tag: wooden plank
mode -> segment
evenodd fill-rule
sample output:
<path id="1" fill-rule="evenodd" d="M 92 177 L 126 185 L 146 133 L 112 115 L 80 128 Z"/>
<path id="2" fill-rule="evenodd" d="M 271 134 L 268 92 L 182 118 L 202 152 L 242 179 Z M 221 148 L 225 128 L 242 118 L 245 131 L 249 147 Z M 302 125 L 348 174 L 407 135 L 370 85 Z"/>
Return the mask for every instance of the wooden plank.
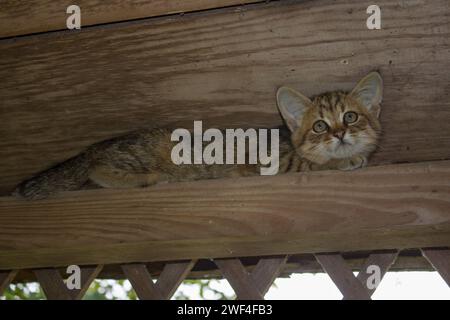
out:
<path id="1" fill-rule="evenodd" d="M 223 275 L 227 280 L 232 287 L 235 292 L 237 299 L 244 300 L 263 300 L 264 298 L 261 293 L 251 280 L 250 275 L 247 271 L 242 264 L 239 259 L 216 259 L 215 262 L 220 269 Z"/>
<path id="2" fill-rule="evenodd" d="M 247 300 L 262 300 L 278 275 L 281 269 L 286 264 L 287 256 L 279 258 L 261 258 L 260 260 L 251 273 L 248 272 L 240 260 L 241 259 L 218 259 L 214 260 L 223 275 L 234 289 L 238 299 Z"/>
<path id="3" fill-rule="evenodd" d="M 197 260 L 193 260 L 188 262 L 170 263 L 166 264 L 162 272 L 157 281 L 156 286 L 164 299 L 170 299 L 173 295 L 179 286 L 189 273 L 195 264 Z"/>
<path id="4" fill-rule="evenodd" d="M 289 260 L 285 263 L 281 269 L 278 277 L 287 278 L 293 273 L 321 273 L 323 270 L 312 254 L 299 254 L 289 256 Z M 416 250 L 403 250 L 389 269 L 391 271 L 436 271 L 424 257 L 420 251 L 420 255 L 416 255 Z M 186 279 L 192 280 L 199 279 L 214 279 L 221 278 L 222 275 L 216 265 L 210 259 L 202 259 L 197 262 L 194 269 L 192 269 Z M 370 253 L 358 252 L 344 253 L 343 257 L 346 261 L 347 265 L 354 271 L 360 272 L 363 265 Z M 97 277 L 99 279 L 123 279 L 124 275 L 119 263 L 105 266 Z M 159 261 L 157 262 L 146 263 L 147 268 L 152 277 L 156 279 L 161 273 L 166 262 Z M 20 270 L 12 282 L 32 282 L 36 281 L 33 273 L 29 269 L 25 270 Z M 253 272 L 256 266 L 262 257 L 253 256 L 251 257 L 242 257 L 241 260 L 248 272 Z M 265 256 L 264 259 L 274 258 L 272 256 Z"/>
<path id="5" fill-rule="evenodd" d="M 377 266 L 380 271 L 380 276 L 379 281 L 381 281 L 386 273 L 394 263 L 398 254 L 398 251 L 382 253 L 372 253 L 366 260 L 356 278 L 362 283 L 368 292 L 371 297 L 377 288 L 371 288 L 367 285 L 367 281 L 372 274 L 367 272 L 370 266 Z"/>
<path id="6" fill-rule="evenodd" d="M 259 0 L 194 0 L 184 1 L 162 0 L 149 0 L 145 1 L 133 0 L 122 1 L 120 0 L 99 1 L 91 0 L 78 0 L 75 2 L 71 0 L 2 0 L 0 7 L 0 38 L 42 32 L 66 29 L 66 20 L 69 14 L 66 14 L 66 8 L 74 3 L 79 6 L 81 10 L 81 18 L 82 28 L 87 26 L 156 16 L 209 9 L 255 2 Z"/>
<path id="7" fill-rule="evenodd" d="M 430 263 L 446 282 L 450 287 L 450 250 L 448 249 L 444 250 L 440 249 L 435 249 L 429 248 L 431 249 L 422 249 L 423 254 Z"/>
<path id="8" fill-rule="evenodd" d="M 447 0 L 438 0 L 427 6 L 417 2 L 382 0 L 376 3 L 383 8 L 383 29 L 367 30 L 366 23 L 368 1 L 333 0 L 319 0 L 300 2 L 282 2 L 258 6 L 243 12 L 217 12 L 94 28 L 76 34 L 68 32 L 0 41 L 0 117 L 3 121 L 0 130 L 0 194 L 9 194 L 17 183 L 35 173 L 76 154 L 92 143 L 126 132 L 150 126 L 180 126 L 192 128 L 192 120 L 204 120 L 204 127 L 275 126 L 282 123 L 275 103 L 276 87 L 288 84 L 308 95 L 336 89 L 350 90 L 363 75 L 374 69 L 381 71 L 385 85 L 381 119 L 383 134 L 379 150 L 371 160 L 372 164 L 450 159 L 450 80 L 448 76 L 450 43 L 448 18 L 449 8 Z"/>
<path id="9" fill-rule="evenodd" d="M 265 295 L 272 285 L 274 281 L 280 273 L 282 268 L 284 267 L 287 260 L 287 256 L 279 258 L 261 258 L 258 263 L 250 274 L 250 280 L 255 286 L 263 297 Z"/>
<path id="10" fill-rule="evenodd" d="M 7 271 L 0 271 L 0 296 L 2 296 L 4 291 L 9 285 L 13 279 L 14 279 L 18 272 L 17 270 L 11 270 Z"/>
<path id="11" fill-rule="evenodd" d="M 323 268 L 325 272 L 329 275 L 332 280 L 343 295 L 343 299 L 362 300 L 370 300 L 370 295 L 367 290 L 367 289 L 353 274 L 352 270 L 346 265 L 345 261 L 340 254 L 317 254 L 316 258 Z"/>
<path id="12" fill-rule="evenodd" d="M 34 270 L 37 279 L 45 295 L 48 300 L 72 300 L 73 298 L 71 294 L 64 283 L 63 278 L 57 270 L 53 268 L 48 268 L 46 269 L 38 269 Z"/>
<path id="13" fill-rule="evenodd" d="M 145 264 L 132 264 L 122 265 L 122 270 L 131 283 L 140 300 L 167 300 L 171 298 L 181 283 L 186 277 L 197 261 L 194 260 L 186 262 L 167 263 L 155 284 Z"/>
<path id="14" fill-rule="evenodd" d="M 142 300 L 163 300 L 164 298 L 160 291 L 156 287 L 151 276 L 148 272 L 147 267 L 143 264 L 129 264 L 127 265 L 122 265 L 122 269 L 126 277 L 130 282 L 138 297 Z"/>
<path id="15" fill-rule="evenodd" d="M 343 295 L 343 299 L 355 299 L 359 300 L 364 299 L 370 299 L 379 284 L 390 267 L 396 260 L 398 254 L 397 250 L 392 252 L 376 252 L 371 254 L 364 263 L 357 277 L 354 276 L 352 268 L 347 264 L 341 254 L 319 254 L 315 255 L 316 259 L 325 271 L 326 271 Z M 377 266 L 380 272 L 377 286 L 373 288 L 367 284 L 367 280 L 372 273 L 367 273 L 368 267 Z"/>
<path id="16" fill-rule="evenodd" d="M 327 171 L 266 177 L 257 177 L 164 184 L 145 189 L 121 190 L 88 190 L 64 193 L 52 199 L 32 202 L 6 197 L 0 198 L 0 270 L 57 266 L 120 263 L 139 261 L 163 261 L 226 257 L 237 257 L 322 252 L 431 247 L 446 247 L 450 245 L 450 161 L 373 167 L 349 172 Z"/>
<path id="17" fill-rule="evenodd" d="M 98 265 L 96 266 L 84 266 L 80 268 L 81 274 L 81 278 L 80 289 L 68 289 L 59 271 L 55 268 L 37 269 L 33 271 L 45 294 L 48 300 L 81 300 L 84 296 L 93 280 L 97 277 L 102 269 L 103 265 Z"/>

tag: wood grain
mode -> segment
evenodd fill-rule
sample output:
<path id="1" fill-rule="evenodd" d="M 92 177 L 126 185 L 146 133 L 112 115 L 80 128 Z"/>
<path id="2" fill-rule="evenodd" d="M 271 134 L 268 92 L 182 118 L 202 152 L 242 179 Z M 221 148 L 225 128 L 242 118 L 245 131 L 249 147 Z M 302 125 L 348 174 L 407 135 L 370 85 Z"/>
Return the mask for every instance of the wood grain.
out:
<path id="1" fill-rule="evenodd" d="M 171 298 L 179 286 L 182 282 L 188 275 L 195 264 L 197 260 L 193 260 L 186 262 L 178 262 L 170 263 L 166 264 L 156 283 L 156 286 L 163 298 L 167 300 Z"/>
<path id="2" fill-rule="evenodd" d="M 324 272 L 312 254 L 298 254 L 290 256 L 288 261 L 283 265 L 278 276 L 283 278 L 288 277 L 293 273 L 313 273 Z M 390 268 L 389 271 L 433 271 L 435 270 L 423 256 L 416 254 L 416 250 L 403 250 Z M 198 261 L 196 265 L 188 275 L 187 279 L 217 279 L 222 277 L 222 276 L 216 265 L 209 259 L 203 259 Z M 349 266 L 354 271 L 360 271 L 364 263 L 369 256 L 368 252 L 358 252 L 344 253 L 343 256 Z M 100 273 L 97 277 L 99 279 L 123 279 L 124 277 L 120 264 L 105 265 Z M 32 282 L 36 281 L 34 275 L 29 268 L 24 270 L 20 270 L 14 278 L 12 283 L 19 282 Z M 162 261 L 157 262 L 145 263 L 152 278 L 157 279 L 161 273 L 166 263 Z M 257 257 L 242 257 L 241 261 L 249 272 L 253 271 L 261 258 Z M 281 257 L 268 256 L 263 259 L 275 258 L 282 259 Z M 63 268 L 59 271 L 64 272 L 65 268 Z"/>
<path id="3" fill-rule="evenodd" d="M 242 300 L 264 300 L 264 296 L 258 289 L 255 285 L 250 277 L 250 275 L 242 264 L 239 259 L 216 259 L 214 261 L 221 271 L 224 277 L 229 283 L 232 287 L 235 292 L 237 299 Z"/>
<path id="4" fill-rule="evenodd" d="M 34 270 L 37 279 L 45 295 L 48 300 L 72 300 L 73 297 L 63 281 L 63 279 L 57 269 L 51 268 L 44 269 L 38 269 Z"/>
<path id="5" fill-rule="evenodd" d="M 373 167 L 350 172 L 326 171 L 313 173 L 167 184 L 144 189 L 116 190 L 89 190 L 65 193 L 55 198 L 36 202 L 22 201 L 9 197 L 0 198 L 0 270 L 53 266 L 119 263 L 142 261 L 169 261 L 174 260 L 325 252 L 450 246 L 450 160 L 417 164 L 393 165 Z"/>
<path id="6" fill-rule="evenodd" d="M 383 8 L 383 26 L 381 30 L 367 30 L 366 25 L 366 8 L 372 2 L 343 0 L 300 1 L 256 5 L 246 11 L 236 12 L 226 10 L 91 28 L 78 33 L 63 32 L 0 41 L 0 182 L 0 194 L 9 194 L 16 184 L 29 176 L 76 154 L 94 142 L 140 128 L 151 126 L 180 126 L 191 128 L 193 120 L 204 120 L 204 127 L 242 127 L 275 126 L 281 123 L 275 103 L 275 88 L 288 84 L 308 95 L 336 89 L 350 90 L 364 74 L 376 69 L 382 73 L 385 84 L 381 121 L 384 132 L 379 149 L 370 163 L 381 164 L 450 159 L 450 79 L 447 72 L 450 66 L 449 4 L 447 0 L 424 1 L 430 3 L 382 0 L 376 3 Z"/>
<path id="7" fill-rule="evenodd" d="M 336 286 L 341 292 L 343 295 L 343 299 L 360 300 L 370 300 L 370 295 L 368 291 L 364 285 L 354 276 L 352 270 L 346 265 L 345 261 L 340 254 L 317 254 L 316 258 L 324 270 L 330 277 Z"/>
<path id="8" fill-rule="evenodd" d="M 130 282 L 137 295 L 140 300 L 164 300 L 163 296 L 159 290 L 158 290 L 153 282 L 153 280 L 146 267 L 144 264 L 128 264 L 126 265 L 122 265 L 122 269 L 126 277 Z"/>
<path id="9" fill-rule="evenodd" d="M 139 299 L 144 300 L 167 300 L 171 298 L 179 286 L 189 273 L 196 262 L 195 259 L 187 262 L 179 262 L 167 263 L 164 267 L 155 284 L 145 264 L 140 263 L 136 264 L 123 264 L 121 267 L 126 277 L 131 283 Z"/>
<path id="10" fill-rule="evenodd" d="M 275 279 L 278 277 L 286 263 L 288 257 L 286 256 L 279 258 L 261 258 L 260 260 L 250 274 L 250 279 L 263 297 L 265 295 L 272 285 Z"/>
<path id="11" fill-rule="evenodd" d="M 263 300 L 266 293 L 269 289 L 285 264 L 288 256 L 286 256 L 279 258 L 261 258 L 253 270 L 249 273 L 240 259 L 215 259 L 214 262 L 219 268 L 223 276 L 227 280 L 234 290 L 238 299 L 243 300 Z"/>
<path id="12" fill-rule="evenodd" d="M 347 264 L 341 253 L 316 254 L 315 256 L 318 262 L 327 273 L 343 295 L 343 299 L 362 300 L 369 300 L 377 288 L 379 284 L 390 267 L 396 260 L 398 252 L 395 250 L 388 252 L 379 252 L 373 253 L 367 258 L 356 277 L 353 274 L 353 268 Z M 376 266 L 380 269 L 377 287 L 372 288 L 367 282 L 370 275 L 366 272 L 369 266 Z"/>
<path id="13" fill-rule="evenodd" d="M 148 0 L 144 1 L 136 0 L 110 0 L 106 1 L 98 0 L 78 0 L 75 2 L 72 0 L 2 0 L 0 4 L 0 38 L 50 31 L 66 29 L 66 20 L 69 14 L 66 14 L 66 8 L 74 3 L 79 6 L 81 10 L 81 20 L 82 28 L 87 26 L 142 18 L 209 9 L 255 2 L 259 0 L 191 0 L 187 1 L 179 0 Z"/>
<path id="14" fill-rule="evenodd" d="M 76 300 L 80 300 L 82 299 L 89 288 L 91 284 L 99 275 L 103 267 L 103 265 L 97 265 L 95 266 L 84 266 L 80 268 L 81 270 L 81 285 L 80 289 L 74 289 L 70 290 L 70 293 L 72 297 L 72 299 Z"/>
<path id="15" fill-rule="evenodd" d="M 357 278 L 364 286 L 368 292 L 371 297 L 377 288 L 371 288 L 367 285 L 367 281 L 372 274 L 367 272 L 369 266 L 377 266 L 380 271 L 380 276 L 379 280 L 381 281 L 386 273 L 395 262 L 399 252 L 395 251 L 383 253 L 374 253 L 369 256 L 364 263 L 359 272 Z"/>

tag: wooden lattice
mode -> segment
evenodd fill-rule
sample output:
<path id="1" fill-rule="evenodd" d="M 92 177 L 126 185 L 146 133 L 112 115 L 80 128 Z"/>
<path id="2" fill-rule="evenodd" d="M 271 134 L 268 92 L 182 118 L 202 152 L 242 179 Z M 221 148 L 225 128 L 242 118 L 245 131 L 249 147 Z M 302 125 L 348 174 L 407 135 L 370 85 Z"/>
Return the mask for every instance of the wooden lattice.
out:
<path id="1" fill-rule="evenodd" d="M 390 251 L 386 252 L 374 252 L 365 260 L 356 278 L 341 253 L 323 253 L 315 254 L 316 259 L 343 295 L 343 299 L 370 299 L 377 288 L 366 285 L 371 274 L 368 270 L 370 266 L 378 266 L 380 273 L 380 281 L 395 261 L 398 255 L 398 251 Z M 224 278 L 228 280 L 235 292 L 237 299 L 250 300 L 262 300 L 287 261 L 288 256 L 273 258 L 261 258 L 254 268 L 250 272 L 238 258 L 218 259 L 213 260 L 219 268 Z M 131 283 L 139 299 L 146 300 L 165 300 L 171 298 L 179 286 L 187 277 L 196 263 L 196 260 L 183 262 L 167 263 L 158 278 L 154 281 L 145 264 L 125 264 L 121 266 L 125 276 Z M 81 267 L 81 289 L 75 290 L 68 290 L 61 275 L 56 268 L 37 269 L 33 271 L 45 294 L 47 299 L 66 300 L 82 299 L 93 280 L 98 276 L 103 266 L 99 265 L 94 267 Z M 450 249 L 427 248 L 421 250 L 423 255 L 446 282 L 450 286 Z M 0 271 L 0 295 L 14 279 L 18 271 Z"/>

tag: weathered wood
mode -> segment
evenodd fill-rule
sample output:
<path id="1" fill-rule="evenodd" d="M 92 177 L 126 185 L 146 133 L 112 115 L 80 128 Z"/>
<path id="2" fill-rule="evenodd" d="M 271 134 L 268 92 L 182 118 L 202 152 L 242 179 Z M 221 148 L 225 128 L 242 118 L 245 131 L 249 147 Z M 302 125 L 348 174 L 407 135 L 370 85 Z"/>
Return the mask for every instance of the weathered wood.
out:
<path id="1" fill-rule="evenodd" d="M 383 253 L 374 253 L 369 256 L 366 260 L 364 264 L 361 268 L 356 278 L 362 283 L 368 292 L 371 297 L 377 288 L 369 288 L 367 285 L 367 281 L 371 274 L 367 272 L 369 266 L 377 266 L 380 270 L 380 283 L 386 273 L 394 263 L 398 254 L 397 250 L 393 252 Z"/>
<path id="2" fill-rule="evenodd" d="M 179 286 L 189 273 L 195 264 L 197 260 L 193 260 L 188 262 L 184 262 L 172 263 L 166 264 L 162 272 L 157 281 L 156 286 L 159 291 L 164 299 L 170 299 L 175 292 Z"/>
<path id="3" fill-rule="evenodd" d="M 448 249 L 444 250 L 440 249 L 422 249 L 423 254 L 430 263 L 446 282 L 450 287 L 450 250 Z"/>
<path id="4" fill-rule="evenodd" d="M 367 290 L 367 289 L 353 274 L 352 270 L 346 265 L 345 261 L 340 254 L 317 254 L 316 258 L 323 268 L 325 272 L 329 275 L 332 280 L 343 295 L 343 299 L 364 300 L 370 300 L 370 295 Z"/>
<path id="5" fill-rule="evenodd" d="M 214 260 L 223 275 L 234 289 L 238 299 L 246 300 L 251 299 L 262 300 L 269 289 L 280 272 L 281 268 L 286 264 L 287 256 L 279 258 L 261 258 L 251 273 L 247 271 L 247 270 L 239 259 L 218 259 Z"/>
<path id="6" fill-rule="evenodd" d="M 288 277 L 293 273 L 318 273 L 323 272 L 323 270 L 312 254 L 299 254 L 295 255 L 291 255 L 280 271 L 278 277 Z M 399 255 L 389 270 L 392 271 L 436 271 L 423 256 L 420 250 L 402 250 Z M 200 259 L 196 264 L 189 274 L 186 279 L 192 280 L 199 279 L 217 279 L 223 277 L 214 262 L 209 259 Z M 343 258 L 345 259 L 348 266 L 354 271 L 360 272 L 366 260 L 369 256 L 370 252 L 359 251 L 357 252 L 348 252 L 343 254 Z M 104 266 L 97 279 L 123 279 L 124 275 L 119 263 Z M 160 275 L 164 267 L 169 261 L 160 261 L 156 262 L 146 263 L 147 268 L 153 279 L 157 279 Z M 28 269 L 24 270 L 20 270 L 12 282 L 35 282 L 36 280 L 33 273 Z M 247 270 L 251 273 L 262 257 L 253 256 L 239 258 Z M 272 256 L 265 256 L 264 259 L 276 258 Z M 65 271 L 61 267 L 60 272 Z"/>
<path id="7" fill-rule="evenodd" d="M 98 276 L 103 267 L 101 264 L 96 266 L 86 266 L 80 267 L 81 277 L 80 289 L 69 289 L 65 283 L 60 271 L 55 268 L 39 269 L 33 270 L 37 280 L 40 284 L 48 300 L 81 300 L 84 296 L 93 280 Z"/>
<path id="8" fill-rule="evenodd" d="M 10 270 L 8 271 L 0 271 L 0 296 L 2 295 L 4 291 L 8 286 L 17 274 L 19 272 L 16 270 Z"/>
<path id="9" fill-rule="evenodd" d="M 264 298 L 263 294 L 261 293 L 252 281 L 249 274 L 242 264 L 239 259 L 216 259 L 215 262 L 220 269 L 223 275 L 227 280 L 232 287 L 235 292 L 237 299 L 244 300 L 263 300 Z"/>
<path id="10" fill-rule="evenodd" d="M 370 299 L 377 287 L 372 288 L 366 283 L 371 273 L 367 273 L 369 266 L 378 266 L 380 273 L 378 279 L 380 283 L 386 273 L 397 258 L 398 253 L 396 250 L 391 252 L 382 252 L 372 253 L 365 261 L 359 272 L 357 277 L 354 276 L 352 269 L 343 258 L 341 254 L 319 254 L 315 255 L 316 259 L 325 271 L 326 271 L 343 295 L 343 299 Z"/>
<path id="11" fill-rule="evenodd" d="M 86 292 L 89 288 L 92 282 L 97 278 L 101 271 L 103 267 L 103 265 L 99 265 L 95 266 L 91 266 L 93 267 L 87 266 L 81 267 L 81 285 L 80 289 L 75 289 L 69 290 L 70 293 L 72 297 L 72 299 L 77 300 L 81 300 L 84 296 Z"/>
<path id="12" fill-rule="evenodd" d="M 171 263 L 167 263 L 155 284 L 145 264 L 132 264 L 122 265 L 122 269 L 125 275 L 129 280 L 140 300 L 167 300 L 171 298 L 181 283 L 186 277 L 197 261 L 193 260 L 192 261 Z"/>
<path id="13" fill-rule="evenodd" d="M 41 32 L 66 29 L 66 19 L 70 15 L 66 14 L 66 9 L 69 5 L 76 4 L 81 8 L 81 18 L 82 28 L 87 26 L 156 16 L 215 8 L 242 4 L 252 2 L 258 2 L 258 0 L 194 0 L 184 1 L 162 0 L 149 0 L 145 1 L 133 0 L 124 1 L 120 0 L 99 1 L 93 0 L 78 0 L 75 2 L 71 0 L 28 0 L 24 1 L 12 0 L 3 0 L 0 4 L 0 38 Z"/>
<path id="14" fill-rule="evenodd" d="M 70 292 L 65 285 L 62 277 L 56 269 L 52 268 L 48 268 L 46 269 L 38 269 L 34 270 L 37 279 L 45 295 L 48 300 L 72 300 L 73 298 Z"/>
<path id="15" fill-rule="evenodd" d="M 286 175 L 164 184 L 145 189 L 115 190 L 89 190 L 65 193 L 52 199 L 32 202 L 6 197 L 0 198 L 0 270 L 56 266 L 122 263 L 137 261 L 169 261 L 173 260 L 303 253 L 429 247 L 445 247 L 450 245 L 450 161 L 395 165 L 373 167 L 350 172 L 328 171 Z"/>
<path id="16" fill-rule="evenodd" d="M 280 273 L 282 268 L 284 267 L 287 260 L 287 256 L 280 258 L 261 258 L 258 263 L 250 274 L 250 280 L 255 286 L 263 297 L 267 293 L 274 281 Z"/>
<path id="17" fill-rule="evenodd" d="M 333 0 L 319 0 L 258 5 L 244 12 L 214 12 L 88 29 L 78 33 L 66 32 L 0 41 L 0 136 L 0 194 L 10 193 L 18 182 L 37 172 L 78 153 L 89 144 L 142 127 L 171 125 L 192 128 L 192 120 L 204 120 L 204 126 L 228 127 L 245 126 L 275 126 L 282 123 L 274 102 L 276 87 L 288 84 L 308 95 L 335 89 L 350 90 L 358 79 L 371 70 L 378 69 L 384 78 L 385 87 L 381 118 L 383 134 L 379 150 L 371 160 L 372 164 L 450 159 L 450 152 L 449 45 L 448 0 L 437 0 L 429 3 L 382 0 L 376 3 L 383 8 L 383 29 L 369 31 L 366 26 L 368 1 Z"/>
<path id="18" fill-rule="evenodd" d="M 163 300 L 164 298 L 160 291 L 156 287 L 151 276 L 148 271 L 144 264 L 129 264 L 127 265 L 122 265 L 122 269 L 126 277 L 130 282 L 137 295 L 139 299 L 144 300 Z"/>

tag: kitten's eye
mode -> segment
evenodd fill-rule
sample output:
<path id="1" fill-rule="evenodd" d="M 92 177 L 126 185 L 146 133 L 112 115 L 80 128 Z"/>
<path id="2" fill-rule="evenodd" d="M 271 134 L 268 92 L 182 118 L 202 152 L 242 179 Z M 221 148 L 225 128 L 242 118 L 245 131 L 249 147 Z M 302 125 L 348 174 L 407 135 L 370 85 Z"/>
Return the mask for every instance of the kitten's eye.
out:
<path id="1" fill-rule="evenodd" d="M 357 113 L 350 111 L 345 113 L 343 119 L 344 117 L 344 122 L 348 124 L 355 123 L 358 118 L 358 117 Z"/>
<path id="2" fill-rule="evenodd" d="M 327 130 L 328 128 L 328 126 L 325 121 L 321 120 L 319 120 L 315 122 L 313 126 L 313 130 L 317 133 L 321 133 Z"/>

